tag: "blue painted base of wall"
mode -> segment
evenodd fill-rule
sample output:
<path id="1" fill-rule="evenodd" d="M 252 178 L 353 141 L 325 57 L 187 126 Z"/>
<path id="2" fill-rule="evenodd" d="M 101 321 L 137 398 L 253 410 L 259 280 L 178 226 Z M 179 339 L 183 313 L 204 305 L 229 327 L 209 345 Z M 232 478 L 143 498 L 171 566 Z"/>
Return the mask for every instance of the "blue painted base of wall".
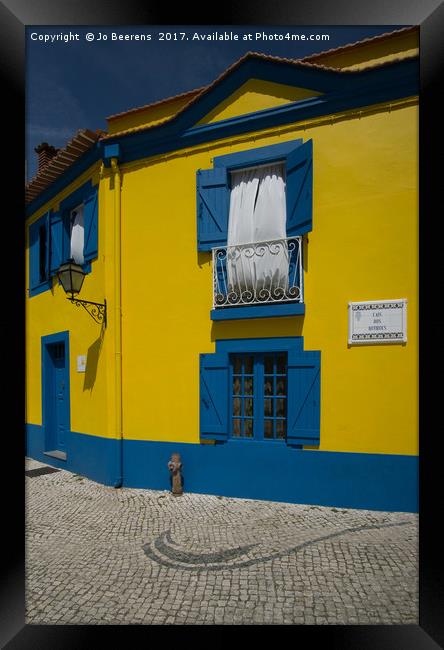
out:
<path id="1" fill-rule="evenodd" d="M 26 456 L 55 467 L 76 473 L 108 486 L 119 486 L 120 480 L 120 468 L 118 443 L 116 440 L 72 432 L 67 436 L 66 446 L 67 460 L 61 460 L 45 455 L 44 431 L 43 426 L 27 424 L 26 429 Z"/>
<path id="2" fill-rule="evenodd" d="M 418 457 L 412 456 L 332 452 L 296 449 L 279 442 L 231 441 L 216 445 L 137 441 L 124 440 L 123 445 L 123 487 L 169 490 L 170 484 L 167 464 L 173 451 L 180 453 L 183 465 L 184 491 L 189 492 L 306 504 L 389 511 L 418 512 Z M 71 432 L 67 462 L 44 456 L 42 426 L 27 425 L 27 455 L 42 462 L 80 474 L 106 485 L 115 485 L 119 475 L 119 441 Z"/>

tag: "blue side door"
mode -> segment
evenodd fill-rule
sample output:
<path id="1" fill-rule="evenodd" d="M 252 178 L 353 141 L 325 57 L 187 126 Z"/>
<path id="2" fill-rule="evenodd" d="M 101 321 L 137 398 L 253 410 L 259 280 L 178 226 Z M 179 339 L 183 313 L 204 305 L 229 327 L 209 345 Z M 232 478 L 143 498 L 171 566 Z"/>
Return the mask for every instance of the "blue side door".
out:
<path id="1" fill-rule="evenodd" d="M 65 451 L 66 439 L 66 434 L 68 422 L 68 411 L 67 407 L 69 396 L 66 395 L 67 382 L 66 379 L 66 359 L 64 342 L 53 346 L 54 350 L 53 362 L 54 366 L 55 405 L 55 416 L 54 427 L 55 449 L 61 451 Z"/>
<path id="2" fill-rule="evenodd" d="M 69 372 L 66 347 L 64 341 L 57 341 L 46 346 L 45 399 L 45 411 L 44 415 L 46 435 L 45 447 L 48 452 L 56 451 L 66 453 L 66 441 L 69 428 Z"/>

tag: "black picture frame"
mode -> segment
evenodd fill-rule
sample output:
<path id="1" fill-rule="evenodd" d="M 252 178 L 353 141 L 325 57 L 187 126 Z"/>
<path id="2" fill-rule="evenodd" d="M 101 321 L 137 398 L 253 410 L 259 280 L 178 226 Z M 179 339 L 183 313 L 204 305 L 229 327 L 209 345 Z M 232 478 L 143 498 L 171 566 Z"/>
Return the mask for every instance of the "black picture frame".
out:
<path id="1" fill-rule="evenodd" d="M 438 0 L 392 0 L 388 4 L 380 0 L 354 2 L 311 0 L 263 2 L 227 2 L 218 8 L 215 16 L 200 6 L 185 3 L 173 11 L 163 3 L 107 0 L 69 2 L 58 0 L 8 0 L 0 4 L 0 63 L 3 76 L 3 110 L 2 133 L 3 193 L 9 204 L 3 216 L 8 245 L 4 248 L 4 271 L 11 270 L 3 284 L 3 308 L 0 320 L 3 346 L 3 413 L 11 416 L 3 428 L 3 466 L 10 471 L 4 483 L 2 552 L 3 568 L 0 589 L 0 645 L 12 650 L 18 648 L 91 648 L 106 635 L 112 635 L 111 647 L 129 646 L 128 633 L 149 641 L 154 630 L 149 626 L 71 626 L 25 626 L 24 621 L 24 490 L 23 469 L 24 443 L 23 396 L 25 391 L 24 246 L 23 209 L 24 134 L 25 30 L 26 25 L 110 25 L 114 24 L 217 25 L 418 25 L 420 29 L 420 153 L 419 157 L 420 207 L 420 529 L 419 543 L 420 563 L 420 621 L 418 626 L 292 626 L 292 642 L 325 643 L 331 648 L 418 650 L 444 647 L 443 604 L 443 577 L 439 528 L 442 490 L 439 449 L 441 430 L 438 408 L 440 404 L 439 359 L 442 324 L 439 308 L 437 280 L 440 276 L 440 241 L 438 229 L 442 212 L 440 205 L 442 146 L 440 142 L 440 90 L 444 57 L 444 5 Z M 162 626 L 157 631 L 187 635 L 190 629 Z M 199 626 L 199 630 L 212 634 L 215 626 Z"/>

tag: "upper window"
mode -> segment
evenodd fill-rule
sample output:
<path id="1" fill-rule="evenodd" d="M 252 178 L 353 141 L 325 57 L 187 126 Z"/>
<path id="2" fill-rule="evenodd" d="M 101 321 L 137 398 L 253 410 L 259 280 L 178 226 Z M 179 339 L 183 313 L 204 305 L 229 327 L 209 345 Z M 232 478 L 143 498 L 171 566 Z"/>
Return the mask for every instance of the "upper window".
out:
<path id="1" fill-rule="evenodd" d="M 98 255 L 98 209 L 97 194 L 98 186 L 93 186 L 90 180 L 61 201 L 59 211 L 50 211 L 29 226 L 29 257 L 30 263 L 29 286 L 30 297 L 50 288 L 52 283 L 52 278 L 56 273 L 61 264 L 71 258 L 77 263 L 83 266 L 84 272 L 89 272 L 91 268 L 90 263 Z"/>
<path id="2" fill-rule="evenodd" d="M 29 226 L 29 291 L 31 296 L 46 290 L 50 285 L 50 275 L 49 266 L 50 258 L 49 236 L 50 220 L 49 222 L 50 213 L 48 212 Z"/>
<path id="3" fill-rule="evenodd" d="M 228 224 L 227 247 L 214 249 L 215 290 L 215 307 L 284 301 L 297 297 L 295 293 L 295 273 L 290 274 L 290 264 L 294 267 L 297 256 L 292 253 L 300 253 L 297 239 L 286 239 L 285 170 L 283 163 L 275 163 L 231 172 L 230 206 Z"/>
<path id="4" fill-rule="evenodd" d="M 215 310 L 236 306 L 257 306 L 273 303 L 303 303 L 302 246 L 302 234 L 312 229 L 312 143 L 298 140 L 214 158 L 214 169 L 197 171 L 198 228 L 198 250 L 213 250 L 213 306 Z M 239 318 L 244 311 L 238 310 Z"/>
<path id="5" fill-rule="evenodd" d="M 98 186 L 92 186 L 91 180 L 83 185 L 61 202 L 60 207 L 60 217 L 63 225 L 57 235 L 62 261 L 72 258 L 77 263 L 84 266 L 85 271 L 89 270 L 89 262 L 97 257 L 98 251 Z"/>
<path id="6" fill-rule="evenodd" d="M 312 229 L 312 140 L 305 143 L 299 140 L 283 143 L 214 158 L 214 169 L 197 170 L 197 211 L 198 251 L 208 251 L 215 247 L 227 245 L 228 226 L 231 204 L 231 193 L 236 190 L 239 178 L 236 173 L 243 169 L 247 173 L 254 173 L 257 177 L 255 184 L 259 190 L 259 181 L 266 172 L 258 173 L 261 166 L 281 164 L 281 187 L 285 178 L 285 195 L 280 196 L 285 205 L 285 236 L 289 237 L 306 233 Z M 269 215 L 270 220 L 274 220 L 274 209 Z M 262 186 L 261 194 L 265 188 L 266 184 Z M 274 180 L 276 187 L 280 182 Z M 253 190 L 248 196 L 255 195 Z M 260 198 L 258 193 L 254 198 Z"/>

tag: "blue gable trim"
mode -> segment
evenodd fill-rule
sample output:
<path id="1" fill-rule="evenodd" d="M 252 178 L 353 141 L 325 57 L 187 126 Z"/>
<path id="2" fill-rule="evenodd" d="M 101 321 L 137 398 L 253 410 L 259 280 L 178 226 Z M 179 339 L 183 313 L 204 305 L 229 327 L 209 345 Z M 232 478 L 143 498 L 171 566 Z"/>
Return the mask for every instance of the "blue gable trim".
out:
<path id="1" fill-rule="evenodd" d="M 216 106 L 250 78 L 257 79 L 306 88 L 311 88 L 315 91 L 323 93 L 322 97 L 326 99 L 340 94 L 352 98 L 356 93 L 361 94 L 366 103 L 374 103 L 372 95 L 382 88 L 390 90 L 407 82 L 415 82 L 417 92 L 419 88 L 419 62 L 415 60 L 398 62 L 379 69 L 350 73 L 314 69 L 297 68 L 289 64 L 281 66 L 269 61 L 251 61 L 249 73 L 242 76 L 235 88 L 225 94 L 223 82 L 214 91 L 214 107 L 212 104 L 210 110 Z M 319 96 L 302 101 L 292 102 L 290 106 L 297 107 L 304 102 L 316 102 Z M 209 110 L 188 124 L 188 128 L 194 125 L 207 114 Z"/>
<path id="2" fill-rule="evenodd" d="M 204 118 L 210 111 L 250 80 L 254 79 L 305 88 L 311 88 L 316 92 L 321 92 L 325 93 L 333 91 L 339 87 L 346 87 L 346 82 L 343 78 L 343 74 L 335 70 L 326 70 L 309 68 L 304 66 L 296 66 L 288 63 L 276 61 L 269 61 L 258 59 L 247 59 L 220 81 L 209 91 L 205 93 L 191 106 L 189 111 L 185 111 L 177 117 L 177 125 L 186 128 Z"/>
<path id="3" fill-rule="evenodd" d="M 278 317 L 301 315 L 305 314 L 305 307 L 304 303 L 281 303 L 283 304 L 261 305 L 253 306 L 231 307 L 215 309 L 211 310 L 210 315 L 212 321 L 248 319 Z"/>
<path id="4" fill-rule="evenodd" d="M 104 148 L 119 143 L 119 162 L 124 163 L 205 143 L 232 136 L 332 114 L 337 112 L 416 95 L 419 91 L 419 60 L 413 59 L 388 64 L 383 67 L 350 73 L 303 68 L 270 61 L 248 60 L 182 113 L 166 124 L 141 132 L 117 136 L 98 143 L 82 157 L 46 190 L 27 206 L 25 214 L 29 217 L 94 163 L 105 156 Z M 250 78 L 262 79 L 285 84 L 307 87 L 324 94 L 318 97 L 291 103 L 277 108 L 264 110 L 206 125 L 195 126 L 205 115 Z"/>
<path id="5" fill-rule="evenodd" d="M 367 97 L 374 90 L 385 85 L 391 87 L 403 82 L 406 75 L 409 79 L 412 74 L 419 89 L 419 60 L 399 61 L 379 68 L 353 72 L 342 72 L 335 70 L 325 70 L 317 68 L 309 68 L 276 61 L 266 61 L 258 59 L 246 59 L 241 65 L 221 80 L 209 91 L 204 94 L 186 110 L 164 126 L 165 131 L 172 130 L 176 133 L 193 127 L 213 109 L 250 79 L 262 80 L 296 87 L 311 88 L 316 92 L 320 92 L 326 95 L 345 92 L 353 95 L 357 92 L 362 93 Z"/>
<path id="6" fill-rule="evenodd" d="M 324 95 L 245 115 L 205 125 L 195 126 L 199 120 L 226 97 L 217 87 L 189 108 L 168 123 L 157 128 L 132 134 L 123 135 L 106 141 L 120 142 L 122 150 L 122 161 L 126 162 L 199 144 L 213 140 L 299 121 L 307 118 L 330 114 L 335 112 L 415 95 L 419 92 L 419 65 L 417 59 L 390 64 L 381 69 L 352 73 L 343 73 L 333 72 L 336 82 Z M 321 87 L 315 83 L 320 70 L 311 71 L 311 85 L 316 91 Z M 207 112 L 201 115 L 199 108 L 204 101 L 209 102 L 210 95 L 214 100 L 214 105 L 208 103 Z M 298 75 L 297 80 L 293 79 L 294 85 L 302 85 L 302 80 Z"/>
<path id="7" fill-rule="evenodd" d="M 122 156 L 121 162 L 129 162 L 143 158 L 198 145 L 221 139 L 292 123 L 312 118 L 325 116 L 343 111 L 415 95 L 418 93 L 417 69 L 411 79 L 404 83 L 395 78 L 392 85 L 365 91 L 351 89 L 342 93 L 327 95 L 254 113 L 188 129 L 176 134 L 167 133 L 166 127 L 162 138 L 160 128 L 154 132 L 143 132 L 129 136 L 121 136 Z"/>

